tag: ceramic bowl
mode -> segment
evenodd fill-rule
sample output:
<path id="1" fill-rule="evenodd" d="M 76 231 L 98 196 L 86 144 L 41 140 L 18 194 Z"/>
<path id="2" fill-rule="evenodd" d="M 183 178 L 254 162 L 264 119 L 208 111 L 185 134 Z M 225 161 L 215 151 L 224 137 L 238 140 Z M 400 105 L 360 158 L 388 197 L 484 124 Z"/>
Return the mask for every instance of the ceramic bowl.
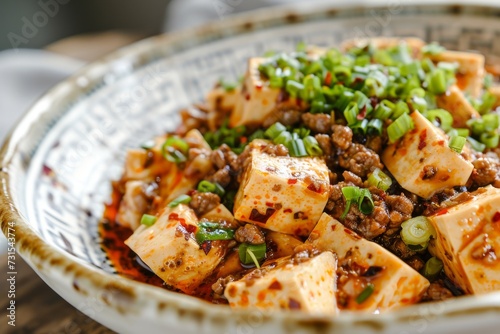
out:
<path id="1" fill-rule="evenodd" d="M 500 294 L 464 297 L 441 303 L 423 304 L 384 314 L 345 314 L 335 319 L 298 314 L 251 311 L 233 311 L 225 306 L 212 305 L 200 300 L 133 281 L 117 275 L 100 247 L 97 225 L 110 194 L 110 181 L 119 178 L 126 149 L 175 127 L 179 123 L 178 110 L 192 102 L 199 101 L 219 78 L 235 79 L 244 69 L 248 57 L 262 54 L 266 50 L 292 50 L 299 41 L 322 46 L 336 45 L 348 38 L 381 36 L 415 36 L 430 41 L 438 41 L 447 48 L 461 50 L 472 49 L 484 53 L 491 63 L 500 55 L 500 4 L 495 1 L 477 1 L 473 4 L 450 4 L 446 1 L 431 5 L 422 4 L 409 6 L 402 0 L 393 2 L 371 1 L 369 7 L 351 7 L 348 2 L 267 9 L 247 15 L 227 18 L 195 30 L 151 38 L 128 47 L 88 66 L 50 91 L 33 106 L 13 131 L 1 150 L 0 175 L 0 215 L 3 233 L 14 235 L 16 250 L 52 289 L 84 313 L 120 333 L 302 333 L 366 333 L 377 332 L 400 333 L 469 333 L 480 328 L 485 332 L 493 332 L 500 323 Z"/>

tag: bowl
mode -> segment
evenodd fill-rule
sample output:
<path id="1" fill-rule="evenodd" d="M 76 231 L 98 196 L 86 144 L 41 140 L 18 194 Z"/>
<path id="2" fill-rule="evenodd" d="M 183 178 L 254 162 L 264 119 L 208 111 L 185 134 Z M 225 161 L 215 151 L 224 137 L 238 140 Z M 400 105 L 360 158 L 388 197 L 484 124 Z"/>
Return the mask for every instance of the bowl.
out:
<path id="1" fill-rule="evenodd" d="M 244 15 L 224 19 L 194 30 L 150 38 L 120 50 L 88 66 L 52 89 L 31 108 L 11 133 L 0 152 L 0 214 L 3 231 L 17 251 L 49 286 L 79 310 L 117 332 L 179 333 L 353 333 L 423 333 L 469 333 L 480 328 L 484 332 L 493 332 L 500 323 L 500 293 L 464 297 L 437 303 L 421 304 L 382 314 L 345 314 L 336 318 L 286 313 L 272 313 L 255 310 L 239 311 L 154 287 L 117 275 L 100 246 L 97 226 L 111 192 L 110 181 L 120 177 L 125 150 L 175 127 L 181 121 L 176 111 L 190 103 L 199 101 L 219 78 L 235 79 L 243 70 L 248 57 L 261 54 L 267 50 L 292 50 L 299 41 L 322 46 L 336 45 L 345 39 L 380 36 L 416 36 L 428 41 L 437 41 L 449 49 L 476 50 L 486 55 L 488 62 L 496 62 L 500 54 L 500 3 L 491 1 L 460 2 L 440 1 L 429 4 L 408 5 L 405 1 L 393 2 L 372 1 L 365 7 L 356 7 L 342 1 L 336 4 L 301 5 L 266 9 Z M 241 2 L 233 1 L 230 6 L 236 6 Z"/>

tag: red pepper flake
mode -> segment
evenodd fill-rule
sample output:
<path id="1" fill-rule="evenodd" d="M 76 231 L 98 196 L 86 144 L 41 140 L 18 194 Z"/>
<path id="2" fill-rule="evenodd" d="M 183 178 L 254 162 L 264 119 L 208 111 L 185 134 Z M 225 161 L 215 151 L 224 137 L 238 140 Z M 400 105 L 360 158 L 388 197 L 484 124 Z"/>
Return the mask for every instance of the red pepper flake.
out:
<path id="1" fill-rule="evenodd" d="M 331 228 L 332 231 L 336 231 L 335 230 L 337 226 L 338 225 L 332 225 Z"/>
<path id="2" fill-rule="evenodd" d="M 254 86 L 259 90 L 261 90 L 263 86 L 262 85 L 261 83 L 257 84 Z"/>
<path id="3" fill-rule="evenodd" d="M 439 140 L 438 143 L 440 146 L 444 146 L 445 141 L 443 140 Z"/>
<path id="4" fill-rule="evenodd" d="M 266 206 L 271 207 L 271 208 L 274 207 L 274 203 L 270 202 L 266 202 L 266 204 L 265 202 Z"/>
<path id="5" fill-rule="evenodd" d="M 273 290 L 282 290 L 282 284 L 278 281 L 277 280 L 273 281 L 269 286 L 268 289 Z"/>
<path id="6" fill-rule="evenodd" d="M 209 240 L 204 242 L 200 246 L 203 251 L 204 251 L 205 255 L 209 255 L 208 254 L 210 251 L 212 246 L 212 242 Z"/>
<path id="7" fill-rule="evenodd" d="M 243 136 L 240 138 L 240 143 L 245 144 L 247 143 L 248 139 L 247 137 Z"/>
<path id="8" fill-rule="evenodd" d="M 196 231 L 197 227 L 193 225 L 189 225 L 185 223 L 185 219 L 181 218 L 179 220 L 181 225 L 185 228 L 188 233 L 194 233 Z"/>
<path id="9" fill-rule="evenodd" d="M 168 218 L 170 220 L 177 220 L 179 216 L 178 214 L 174 212 L 175 213 L 171 213 Z"/>
<path id="10" fill-rule="evenodd" d="M 309 190 L 317 193 L 321 193 L 321 185 L 316 185 L 315 183 L 311 183 L 307 188 Z"/>
<path id="11" fill-rule="evenodd" d="M 427 135 L 427 129 L 425 129 L 420 133 L 419 138 L 419 142 L 418 149 L 421 150 L 427 145 L 426 140 L 425 142 Z"/>
<path id="12" fill-rule="evenodd" d="M 273 215 L 276 210 L 272 208 L 268 208 L 267 207 L 266 212 L 264 215 L 260 213 L 257 209 L 252 209 L 249 219 L 252 221 L 260 222 L 261 223 L 265 224 L 269 218 Z"/>
<path id="13" fill-rule="evenodd" d="M 291 213 L 294 211 L 292 209 L 288 208 L 283 211 L 285 213 Z"/>
<path id="14" fill-rule="evenodd" d="M 493 222 L 496 223 L 500 221 L 500 211 L 497 211 L 494 215 L 492 219 Z"/>
<path id="15" fill-rule="evenodd" d="M 246 100 L 250 100 L 250 95 L 248 92 L 246 95 L 245 93 L 245 98 Z"/>
<path id="16" fill-rule="evenodd" d="M 367 112 L 366 104 L 357 116 L 356 115 L 357 120 L 363 120 L 366 116 L 366 110 Z"/>
<path id="17" fill-rule="evenodd" d="M 289 298 L 289 304 L 288 302 L 289 309 L 301 309 L 301 305 L 300 302 L 292 298 Z"/>
<path id="18" fill-rule="evenodd" d="M 448 208 L 446 208 L 439 210 L 436 214 L 436 216 L 438 216 L 446 214 L 448 212 Z"/>
<path id="19" fill-rule="evenodd" d="M 325 85 L 330 86 L 330 85 L 332 81 L 332 75 L 330 71 L 329 70 L 326 74 L 324 81 Z"/>
<path id="20" fill-rule="evenodd" d="M 344 231 L 347 235 L 348 234 L 355 239 L 361 239 L 361 237 L 354 232 L 346 228 L 345 227 Z"/>
<path id="21" fill-rule="evenodd" d="M 297 179 L 288 179 L 287 183 L 290 184 L 296 184 L 297 183 Z"/>

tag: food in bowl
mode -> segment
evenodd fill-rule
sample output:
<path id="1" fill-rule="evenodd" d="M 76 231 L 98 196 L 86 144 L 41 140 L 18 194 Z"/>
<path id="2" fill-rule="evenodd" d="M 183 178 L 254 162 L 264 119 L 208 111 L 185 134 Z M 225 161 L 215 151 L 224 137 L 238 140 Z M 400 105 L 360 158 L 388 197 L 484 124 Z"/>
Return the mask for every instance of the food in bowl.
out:
<path id="1" fill-rule="evenodd" d="M 249 59 L 246 74 L 236 85 L 221 80 L 207 96 L 206 101 L 181 111 L 182 123 L 174 133 L 168 133 L 127 152 L 123 177 L 114 184 L 113 200 L 107 207 L 101 227 L 103 244 L 118 273 L 145 282 L 235 308 L 256 308 L 266 310 L 285 310 L 334 315 L 345 310 L 378 313 L 414 303 L 444 299 L 465 294 L 479 294 L 500 289 L 499 264 L 495 250 L 499 249 L 500 185 L 499 115 L 495 110 L 500 104 L 497 73 L 486 73 L 482 54 L 449 51 L 436 44 L 427 44 L 417 39 L 380 38 L 367 41 L 347 41 L 339 50 L 300 46 L 292 53 L 272 53 Z"/>

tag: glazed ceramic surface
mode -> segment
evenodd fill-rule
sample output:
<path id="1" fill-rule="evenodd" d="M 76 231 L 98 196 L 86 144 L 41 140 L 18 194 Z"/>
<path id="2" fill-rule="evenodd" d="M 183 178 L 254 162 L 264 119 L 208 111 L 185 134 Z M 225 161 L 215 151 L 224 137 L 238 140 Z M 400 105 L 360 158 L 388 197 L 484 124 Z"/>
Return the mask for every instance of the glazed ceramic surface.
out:
<path id="1" fill-rule="evenodd" d="M 194 31 L 149 39 L 124 49 L 88 67 L 52 90 L 33 107 L 17 127 L 3 147 L 0 174 L 1 186 L 0 195 L 2 228 L 6 233 L 9 226 L 15 226 L 17 250 L 55 291 L 86 314 L 121 333 L 147 332 L 152 333 L 292 333 L 328 332 L 349 333 L 387 332 L 394 333 L 468 333 L 480 326 L 484 332 L 493 332 L 500 323 L 500 294 L 469 297 L 441 303 L 419 305 L 384 315 L 362 315 L 346 314 L 336 319 L 277 313 L 235 312 L 224 306 L 215 306 L 199 300 L 132 281 L 117 275 L 100 247 L 97 225 L 110 194 L 110 181 L 120 177 L 125 151 L 152 137 L 174 129 L 179 122 L 178 110 L 192 102 L 199 101 L 220 77 L 234 81 L 244 71 L 248 57 L 261 55 L 267 50 L 293 50 L 299 41 L 320 46 L 333 46 L 348 38 L 382 36 L 412 36 L 440 43 L 449 49 L 474 50 L 486 54 L 489 62 L 495 62 L 500 55 L 500 8 L 470 5 L 405 6 L 403 1 L 372 8 L 350 8 L 346 5 L 272 9 L 256 14 L 228 19 Z"/>

